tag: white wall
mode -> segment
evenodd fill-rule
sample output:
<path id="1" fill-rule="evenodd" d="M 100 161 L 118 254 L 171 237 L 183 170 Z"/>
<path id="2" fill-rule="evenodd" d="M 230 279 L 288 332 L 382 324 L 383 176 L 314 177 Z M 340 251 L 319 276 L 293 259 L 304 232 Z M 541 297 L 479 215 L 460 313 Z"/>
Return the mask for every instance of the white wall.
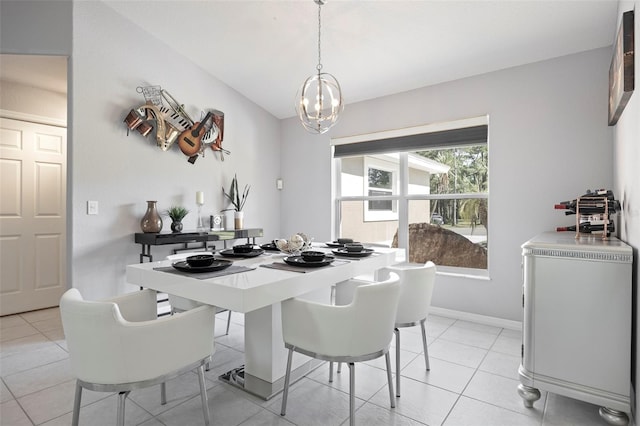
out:
<path id="1" fill-rule="evenodd" d="M 640 95 L 639 91 L 640 73 L 640 52 L 637 45 L 640 34 L 640 1 L 624 1 L 619 4 L 619 26 L 622 13 L 635 7 L 635 38 L 636 42 L 635 57 L 635 90 L 618 122 L 614 128 L 613 146 L 614 152 L 614 192 L 620 198 L 622 205 L 622 212 L 618 220 L 620 238 L 633 247 L 634 257 L 633 288 L 637 290 L 640 273 L 640 260 L 639 256 L 640 244 L 640 173 L 639 169 L 640 161 Z M 635 404 L 637 408 L 640 403 L 640 395 L 637 390 L 637 384 L 639 383 L 638 370 L 640 363 L 640 354 L 637 348 L 637 336 L 640 329 L 640 317 L 636 314 L 633 361 L 635 365 L 634 380 L 636 387 Z M 635 290 L 634 312 L 640 305 L 640 292 Z"/>
<path id="2" fill-rule="evenodd" d="M 0 109 L 31 115 L 56 119 L 57 121 L 66 122 L 67 118 L 67 95 L 63 93 L 59 93 L 41 89 L 17 83 L 0 80 L 0 92 L 2 95 L 0 98 Z"/>
<path id="3" fill-rule="evenodd" d="M 304 176 L 305 188 L 298 183 L 288 184 L 283 195 L 283 212 L 282 229 L 285 234 L 308 226 L 310 234 L 325 241 L 331 237 L 330 208 L 331 195 L 329 186 L 331 161 L 330 138 L 459 119 L 489 114 L 490 187 L 489 260 L 490 281 L 439 276 L 433 299 L 434 306 L 521 321 L 521 244 L 540 232 L 552 230 L 572 220 L 552 208 L 556 202 L 580 195 L 586 188 L 612 187 L 612 131 L 607 125 L 607 100 L 608 68 L 611 50 L 605 48 L 469 78 L 355 104 L 348 104 L 338 124 L 328 134 L 317 136 L 307 134 L 295 119 L 283 121 L 283 177 L 290 182 Z M 295 206 L 303 204 L 317 219 L 312 223 L 304 222 Z"/>
<path id="4" fill-rule="evenodd" d="M 72 103 L 73 107 L 72 132 L 73 136 L 71 166 L 72 174 L 73 256 L 72 275 L 73 285 L 91 299 L 133 289 L 124 281 L 125 265 L 137 262 L 140 249 L 133 241 L 133 234 L 140 231 L 139 221 L 146 211 L 146 200 L 156 200 L 161 211 L 173 204 L 183 204 L 192 211 L 183 222 L 187 231 L 196 227 L 195 192 L 203 190 L 205 199 L 204 213 L 208 215 L 227 207 L 222 197 L 222 186 L 227 187 L 236 172 L 241 186 L 250 184 L 252 189 L 245 207 L 245 227 L 263 227 L 267 241 L 279 237 L 279 193 L 274 185 L 280 166 L 280 125 L 278 120 L 207 73 L 100 2 L 74 2 L 74 11 Z M 201 109 L 215 108 L 225 112 L 225 129 L 223 146 L 233 152 L 222 161 L 211 152 L 191 165 L 177 147 L 168 152 L 162 152 L 151 138 L 145 139 L 135 131 L 128 136 L 122 121 L 131 108 L 145 103 L 143 97 L 136 93 L 136 86 L 160 85 L 185 105 L 186 110 L 195 118 Z M 99 216 L 86 216 L 86 200 L 99 200 Z M 161 258 L 168 253 L 169 248 L 155 247 L 151 251 Z M 170 229 L 166 219 L 163 230 Z"/>

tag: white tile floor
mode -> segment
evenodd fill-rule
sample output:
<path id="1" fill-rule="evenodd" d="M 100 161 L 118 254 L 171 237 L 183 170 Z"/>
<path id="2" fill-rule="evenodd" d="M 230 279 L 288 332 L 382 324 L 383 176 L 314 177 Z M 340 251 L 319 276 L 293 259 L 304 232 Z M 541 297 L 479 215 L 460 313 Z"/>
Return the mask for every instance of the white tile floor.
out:
<path id="1" fill-rule="evenodd" d="M 383 358 L 356 366 L 357 424 L 388 425 L 471 425 L 475 426 L 520 425 L 602 425 L 597 406 L 545 392 L 533 409 L 526 409 L 516 391 L 520 343 L 520 332 L 431 315 L 427 323 L 431 371 L 425 372 L 419 327 L 401 330 L 402 392 L 395 409 L 390 409 Z M 0 426 L 42 425 L 70 425 L 75 382 L 70 372 L 69 360 L 58 308 L 54 308 L 0 318 Z M 221 313 L 216 321 L 217 349 L 211 370 L 207 373 L 209 402 L 213 425 L 348 425 L 348 369 L 337 375 L 333 383 L 328 382 L 328 366 L 322 366 L 291 387 L 286 418 L 279 415 L 281 396 L 263 401 L 219 381 L 217 376 L 243 363 L 243 316 L 234 312 L 229 336 L 223 336 L 227 313 Z M 126 421 L 128 425 L 161 426 L 203 425 L 197 376 L 192 372 L 167 383 L 168 405 L 160 405 L 159 387 L 132 392 L 127 402 Z M 80 424 L 94 426 L 115 424 L 116 395 L 84 391 Z"/>

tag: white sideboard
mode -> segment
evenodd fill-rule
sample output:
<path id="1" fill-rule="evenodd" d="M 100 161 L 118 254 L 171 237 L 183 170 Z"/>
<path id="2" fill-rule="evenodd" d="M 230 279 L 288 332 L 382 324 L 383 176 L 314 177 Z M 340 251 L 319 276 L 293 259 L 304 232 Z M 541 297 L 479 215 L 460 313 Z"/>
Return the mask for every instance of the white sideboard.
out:
<path id="1" fill-rule="evenodd" d="M 614 237 L 604 240 L 599 236 L 577 236 L 572 232 L 540 234 L 522 245 L 523 267 L 523 339 L 518 391 L 528 408 L 541 396 L 539 390 L 545 390 L 601 406 L 600 415 L 610 424 L 627 425 L 630 408 L 632 297 L 632 248 Z"/>

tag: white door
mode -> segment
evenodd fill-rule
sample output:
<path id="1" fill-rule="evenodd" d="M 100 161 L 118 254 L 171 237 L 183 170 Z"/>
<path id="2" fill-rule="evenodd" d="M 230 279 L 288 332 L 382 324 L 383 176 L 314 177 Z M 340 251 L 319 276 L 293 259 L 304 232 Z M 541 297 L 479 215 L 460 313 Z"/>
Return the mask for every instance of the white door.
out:
<path id="1" fill-rule="evenodd" d="M 66 276 L 66 128 L 0 118 L 0 315 L 4 315 L 55 306 L 59 304 L 60 295 L 67 289 Z"/>

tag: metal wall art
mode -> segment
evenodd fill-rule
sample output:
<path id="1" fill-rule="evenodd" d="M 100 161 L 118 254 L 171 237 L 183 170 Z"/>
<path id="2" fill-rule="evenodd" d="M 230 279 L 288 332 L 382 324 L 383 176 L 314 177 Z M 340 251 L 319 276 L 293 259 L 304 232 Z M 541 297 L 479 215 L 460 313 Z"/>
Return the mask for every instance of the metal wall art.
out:
<path id="1" fill-rule="evenodd" d="M 156 141 L 158 147 L 163 151 L 168 151 L 175 143 L 179 147 L 183 154 L 188 157 L 188 162 L 194 164 L 198 157 L 204 155 L 207 148 L 219 153 L 222 161 L 224 161 L 224 154 L 230 155 L 230 151 L 222 148 L 222 144 L 224 132 L 224 113 L 216 109 L 211 109 L 201 113 L 204 117 L 197 121 L 193 120 L 185 110 L 184 105 L 179 103 L 170 93 L 158 86 L 137 87 L 137 92 L 143 94 L 146 103 L 138 107 L 131 109 L 123 121 L 129 130 L 136 130 L 144 137 L 152 134 Z"/>

